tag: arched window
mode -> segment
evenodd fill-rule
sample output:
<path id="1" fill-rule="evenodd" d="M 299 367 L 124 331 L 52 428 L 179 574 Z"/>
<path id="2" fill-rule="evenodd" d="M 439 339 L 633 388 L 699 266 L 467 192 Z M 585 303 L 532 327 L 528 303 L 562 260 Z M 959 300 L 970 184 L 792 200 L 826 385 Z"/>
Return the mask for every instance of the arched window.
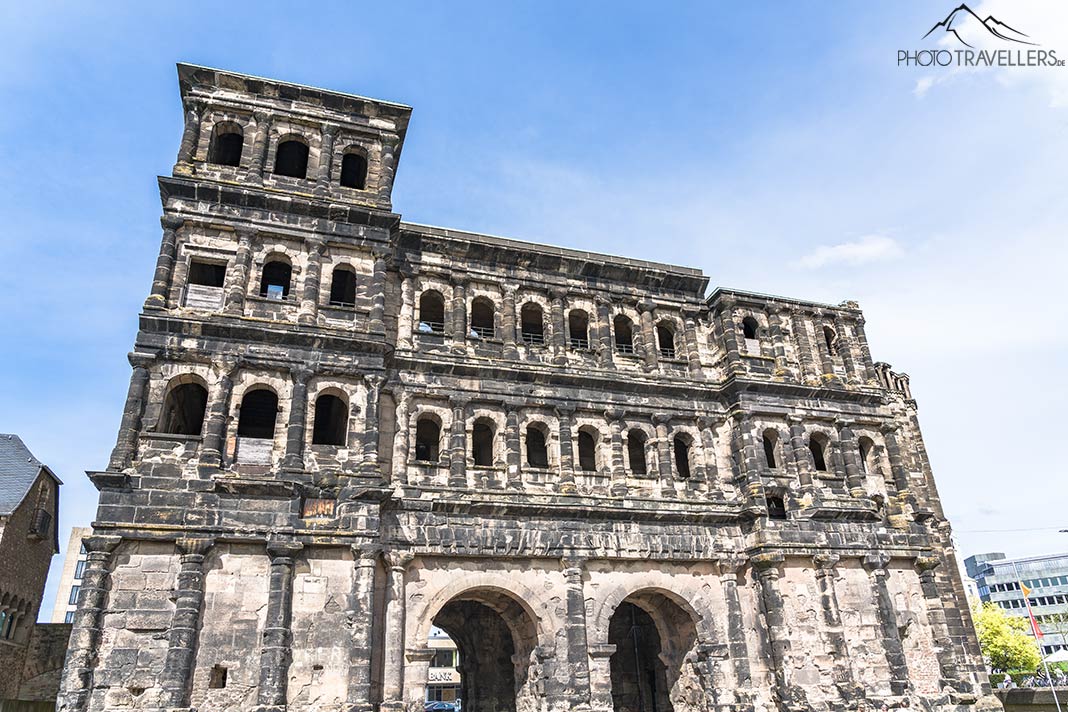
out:
<path id="1" fill-rule="evenodd" d="M 238 437 L 261 439 L 273 439 L 275 432 L 275 427 L 278 411 L 278 399 L 276 394 L 268 388 L 259 388 L 254 390 L 246 392 L 242 400 L 239 412 L 238 431 Z"/>
<path id="2" fill-rule="evenodd" d="M 777 448 L 778 450 L 779 437 L 778 432 L 773 429 L 767 429 L 762 433 L 763 446 L 766 464 L 768 468 L 775 469 L 778 467 Z"/>
<path id="3" fill-rule="evenodd" d="M 351 307 L 355 306 L 357 281 L 355 273 L 352 268 L 346 265 L 339 265 L 332 270 L 329 303 L 335 306 Z"/>
<path id="4" fill-rule="evenodd" d="M 276 154 L 274 173 L 280 175 L 297 178 L 305 178 L 307 173 L 308 153 L 308 146 L 300 140 L 294 139 L 288 139 L 279 143 Z"/>
<path id="5" fill-rule="evenodd" d="M 526 429 L 526 438 L 527 462 L 529 466 L 537 468 L 547 468 L 549 464 L 546 440 L 546 434 L 541 424 L 530 424 Z"/>
<path id="6" fill-rule="evenodd" d="M 419 306 L 418 331 L 422 333 L 444 333 L 444 299 L 440 292 L 433 290 L 427 290 L 420 295 Z"/>
<path id="7" fill-rule="evenodd" d="M 874 442 L 868 436 L 863 436 L 858 439 L 858 444 L 860 459 L 860 468 L 865 474 L 872 473 L 877 473 L 878 469 L 877 465 Z"/>
<path id="8" fill-rule="evenodd" d="M 487 298 L 482 296 L 474 298 L 471 305 L 470 324 L 471 332 L 481 339 L 493 338 L 495 334 L 494 318 L 495 310 L 493 302 Z"/>
<path id="9" fill-rule="evenodd" d="M 646 438 L 645 433 L 638 429 L 633 429 L 628 432 L 627 439 L 627 447 L 631 472 L 637 475 L 642 475 L 647 474 L 647 467 L 645 454 Z"/>
<path id="10" fill-rule="evenodd" d="M 589 318 L 587 312 L 577 309 L 569 311 L 568 323 L 569 333 L 569 344 L 572 349 L 587 349 L 590 347 L 589 330 Z"/>
<path id="11" fill-rule="evenodd" d="M 348 152 L 343 156 L 340 180 L 341 186 L 360 190 L 365 190 L 367 170 L 367 162 L 365 157 L 361 154 L 354 152 Z"/>
<path id="12" fill-rule="evenodd" d="M 813 433 L 809 439 L 809 449 L 812 456 L 814 468 L 818 471 L 828 471 L 828 451 L 829 441 L 827 437 L 821 433 Z"/>
<path id="13" fill-rule="evenodd" d="M 261 278 L 260 291 L 260 296 L 276 300 L 283 300 L 287 298 L 290 292 L 292 268 L 288 262 L 277 259 L 272 259 L 264 264 Z"/>
<path id="14" fill-rule="evenodd" d="M 656 332 L 660 355 L 666 359 L 672 359 L 676 358 L 675 338 L 673 329 L 667 322 L 660 322 L 656 327 Z"/>
<path id="15" fill-rule="evenodd" d="M 829 354 L 835 354 L 835 348 L 837 340 L 836 332 L 829 326 L 824 326 L 823 329 L 824 340 Z"/>
<path id="16" fill-rule="evenodd" d="M 676 470 L 680 478 L 689 478 L 691 474 L 690 463 L 690 442 L 688 438 L 680 434 L 675 436 L 673 440 L 673 447 Z"/>
<path id="17" fill-rule="evenodd" d="M 348 428 L 348 409 L 344 400 L 336 395 L 326 394 L 320 394 L 316 400 L 314 413 L 313 444 L 344 446 L 347 440 Z"/>
<path id="18" fill-rule="evenodd" d="M 472 458 L 475 466 L 489 467 L 493 466 L 494 427 L 492 422 L 487 419 L 480 419 L 474 423 L 472 434 Z"/>
<path id="19" fill-rule="evenodd" d="M 208 394 L 206 389 L 198 383 L 189 382 L 180 384 L 170 389 L 165 399 L 159 430 L 163 433 L 195 436 L 201 434 L 204 420 Z"/>
<path id="20" fill-rule="evenodd" d="M 580 430 L 578 436 L 579 466 L 581 471 L 588 472 L 593 472 L 597 470 L 596 446 L 596 439 L 593 433 L 586 430 Z"/>
<path id="21" fill-rule="evenodd" d="M 208 155 L 208 161 L 213 164 L 231 166 L 240 166 L 243 144 L 243 135 L 240 127 L 232 123 L 215 124 Z"/>
<path id="22" fill-rule="evenodd" d="M 544 345 L 544 329 L 543 312 L 541 306 L 535 302 L 529 302 L 524 304 L 521 310 L 521 336 L 524 343 L 539 346 Z"/>
<path id="23" fill-rule="evenodd" d="M 613 321 L 614 338 L 616 350 L 620 353 L 627 354 L 634 354 L 633 335 L 633 329 L 631 320 L 623 315 L 617 315 Z"/>
<path id="24" fill-rule="evenodd" d="M 742 319 L 743 334 L 745 339 L 758 339 L 758 331 L 759 325 L 756 319 L 752 316 L 747 316 Z"/>
<path id="25" fill-rule="evenodd" d="M 423 417 L 418 420 L 416 427 L 416 436 L 415 459 L 422 462 L 438 462 L 439 456 L 441 429 L 439 422 L 435 419 L 430 417 Z"/>

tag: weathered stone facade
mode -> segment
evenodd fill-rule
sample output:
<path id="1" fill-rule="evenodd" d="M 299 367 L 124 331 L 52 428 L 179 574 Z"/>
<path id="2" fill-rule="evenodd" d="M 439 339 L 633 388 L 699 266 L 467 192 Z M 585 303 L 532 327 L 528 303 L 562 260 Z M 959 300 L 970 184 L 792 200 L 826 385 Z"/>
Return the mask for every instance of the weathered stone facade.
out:
<path id="1" fill-rule="evenodd" d="M 448 631 L 460 647 L 464 709 L 472 712 L 592 710 L 832 710 L 887 706 L 985 706 L 990 695 L 906 377 L 871 359 L 856 304 L 828 305 L 708 288 L 700 271 L 400 222 L 390 196 L 411 109 L 400 105 L 182 64 L 178 71 L 187 120 L 173 176 L 161 178 L 163 242 L 131 361 L 134 371 L 116 448 L 106 471 L 90 473 L 101 495 L 61 696 L 62 710 L 421 710 L 432 651 L 426 644 L 432 623 Z"/>

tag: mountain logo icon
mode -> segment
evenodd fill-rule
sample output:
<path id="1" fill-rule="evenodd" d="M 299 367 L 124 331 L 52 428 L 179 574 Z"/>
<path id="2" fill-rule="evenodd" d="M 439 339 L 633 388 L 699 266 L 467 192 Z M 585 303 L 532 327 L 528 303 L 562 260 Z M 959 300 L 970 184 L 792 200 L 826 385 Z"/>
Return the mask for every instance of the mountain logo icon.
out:
<path id="1" fill-rule="evenodd" d="M 970 48 L 991 36 L 1003 41 L 1038 46 L 1029 36 L 998 20 L 992 14 L 983 20 L 966 4 L 961 4 L 952 11 L 942 20 L 934 25 L 922 38 L 926 38 L 939 30 L 949 33 L 962 44 Z"/>

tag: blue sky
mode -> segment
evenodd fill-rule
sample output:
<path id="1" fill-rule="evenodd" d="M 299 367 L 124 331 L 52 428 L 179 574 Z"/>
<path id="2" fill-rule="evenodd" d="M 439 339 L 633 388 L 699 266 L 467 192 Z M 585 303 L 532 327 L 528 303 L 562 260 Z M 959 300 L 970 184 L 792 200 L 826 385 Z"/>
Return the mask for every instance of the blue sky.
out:
<path id="1" fill-rule="evenodd" d="M 873 356 L 909 373 L 943 500 L 964 554 L 996 549 L 1019 555 L 1068 549 L 1068 525 L 1063 426 L 1068 199 L 1068 69 L 930 70 L 896 66 L 897 49 L 935 46 L 919 38 L 957 2 L 862 3 L 317 3 L 311 9 L 274 3 L 103 4 L 5 3 L 0 9 L 6 39 L 0 48 L 0 312 L 5 336 L 0 355 L 0 432 L 15 432 L 64 479 L 62 528 L 91 522 L 96 495 L 82 471 L 103 468 L 114 441 L 129 376 L 127 361 L 158 248 L 160 206 L 154 176 L 171 172 L 182 129 L 174 63 L 185 61 L 408 103 L 415 108 L 394 191 L 394 207 L 408 220 L 700 267 L 715 284 L 832 302 L 855 298 L 865 310 Z M 993 0 L 974 4 L 1068 57 L 1068 12 L 1060 1 Z"/>

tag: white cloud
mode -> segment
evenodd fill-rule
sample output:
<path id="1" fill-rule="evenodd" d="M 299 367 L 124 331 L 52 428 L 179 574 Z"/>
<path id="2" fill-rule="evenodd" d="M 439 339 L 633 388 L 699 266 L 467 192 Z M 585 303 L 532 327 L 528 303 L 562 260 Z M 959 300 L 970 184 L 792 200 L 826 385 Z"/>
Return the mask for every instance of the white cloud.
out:
<path id="1" fill-rule="evenodd" d="M 799 264 L 802 268 L 817 269 L 828 265 L 841 263 L 857 265 L 896 259 L 905 253 L 902 247 L 890 237 L 879 235 L 867 235 L 855 241 L 820 247 L 800 259 Z"/>

